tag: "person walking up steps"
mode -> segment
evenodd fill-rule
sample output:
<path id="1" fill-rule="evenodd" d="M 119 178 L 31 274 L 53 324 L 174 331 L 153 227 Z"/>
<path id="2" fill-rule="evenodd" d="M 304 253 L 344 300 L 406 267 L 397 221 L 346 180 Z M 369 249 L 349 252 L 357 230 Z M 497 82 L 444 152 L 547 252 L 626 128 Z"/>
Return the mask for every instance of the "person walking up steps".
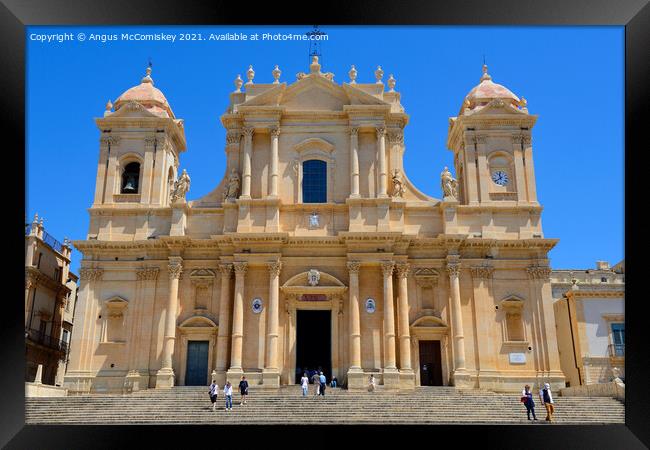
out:
<path id="1" fill-rule="evenodd" d="M 301 380 L 302 393 L 303 397 L 306 397 L 308 393 L 308 389 L 309 379 L 307 376 L 307 375 L 306 371 L 301 379 Z"/>
<path id="2" fill-rule="evenodd" d="M 545 383 L 543 388 L 541 389 L 539 394 L 542 403 L 545 407 L 547 412 L 546 421 L 550 422 L 554 421 L 552 417 L 554 412 L 553 398 L 552 397 L 550 383 Z"/>
<path id="3" fill-rule="evenodd" d="M 533 420 L 537 421 L 534 408 L 535 406 L 533 399 L 533 395 L 529 385 L 525 385 L 525 387 L 522 392 L 522 396 L 521 400 L 526 408 L 527 412 L 527 416 L 528 420 L 531 420 L 530 416 L 532 411 Z"/>
<path id="4" fill-rule="evenodd" d="M 248 393 L 248 383 L 245 376 L 242 376 L 242 378 L 239 384 L 239 388 L 241 397 L 240 401 L 240 405 L 245 404 L 246 404 L 246 400 Z"/>
<path id="5" fill-rule="evenodd" d="M 321 370 L 319 378 L 320 386 L 320 394 L 321 396 L 325 396 L 326 384 L 326 378 L 322 371 Z"/>
<path id="6" fill-rule="evenodd" d="M 370 392 L 374 392 L 376 384 L 375 379 L 373 374 L 371 374 L 369 379 L 368 390 Z"/>
<path id="7" fill-rule="evenodd" d="M 232 410 L 232 386 L 230 382 L 231 381 L 227 381 L 224 387 L 224 391 L 226 404 L 226 411 Z"/>
<path id="8" fill-rule="evenodd" d="M 315 387 L 314 396 L 318 396 L 320 392 L 320 378 L 318 372 L 317 372 L 313 374 L 312 381 Z"/>
<path id="9" fill-rule="evenodd" d="M 216 407 L 216 403 L 218 390 L 218 385 L 217 385 L 215 380 L 212 380 L 212 384 L 210 385 L 209 392 L 210 398 L 212 405 L 212 410 L 214 411 Z"/>

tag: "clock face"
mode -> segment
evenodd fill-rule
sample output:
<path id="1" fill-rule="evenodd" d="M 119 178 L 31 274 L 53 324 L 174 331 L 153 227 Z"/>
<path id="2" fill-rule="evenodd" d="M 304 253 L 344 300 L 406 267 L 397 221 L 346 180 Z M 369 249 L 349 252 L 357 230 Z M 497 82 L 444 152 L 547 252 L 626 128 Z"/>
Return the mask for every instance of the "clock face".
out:
<path id="1" fill-rule="evenodd" d="M 492 179 L 494 183 L 501 186 L 505 186 L 508 184 L 509 180 L 506 172 L 502 171 L 494 171 L 492 175 Z"/>

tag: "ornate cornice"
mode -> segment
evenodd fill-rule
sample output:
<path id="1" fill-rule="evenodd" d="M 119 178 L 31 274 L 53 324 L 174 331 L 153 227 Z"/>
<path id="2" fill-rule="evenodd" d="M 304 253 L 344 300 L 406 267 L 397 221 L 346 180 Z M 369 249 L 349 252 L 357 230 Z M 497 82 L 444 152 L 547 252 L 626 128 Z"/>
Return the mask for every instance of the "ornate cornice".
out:
<path id="1" fill-rule="evenodd" d="M 352 274 L 358 274 L 361 266 L 361 263 L 358 261 L 348 261 L 347 264 L 348 271 Z"/>
<path id="2" fill-rule="evenodd" d="M 396 268 L 398 275 L 399 278 L 407 278 L 410 272 L 410 264 L 406 263 L 396 263 Z"/>
<path id="3" fill-rule="evenodd" d="M 136 271 L 136 276 L 138 280 L 146 281 L 151 280 L 157 280 L 159 273 L 159 267 L 144 267 Z"/>
<path id="4" fill-rule="evenodd" d="M 380 263 L 383 275 L 385 278 L 388 277 L 392 276 L 395 267 L 395 263 L 392 261 L 383 261 Z"/>
<path id="5" fill-rule="evenodd" d="M 269 272 L 269 273 L 271 277 L 275 277 L 279 276 L 280 273 L 282 268 L 282 262 L 280 261 L 277 261 L 273 262 L 269 262 L 267 265 Z"/>

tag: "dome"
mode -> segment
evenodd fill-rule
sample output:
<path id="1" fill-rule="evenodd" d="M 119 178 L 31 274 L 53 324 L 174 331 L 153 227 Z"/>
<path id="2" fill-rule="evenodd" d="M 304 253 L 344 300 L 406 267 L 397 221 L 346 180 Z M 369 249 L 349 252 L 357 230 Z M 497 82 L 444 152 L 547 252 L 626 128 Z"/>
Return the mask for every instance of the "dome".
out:
<path id="1" fill-rule="evenodd" d="M 480 109 L 494 99 L 501 99 L 514 106 L 520 106 L 522 102 L 514 93 L 502 85 L 493 82 L 491 77 L 487 72 L 487 65 L 483 65 L 483 74 L 480 83 L 469 92 L 465 98 L 464 104 L 461 108 L 461 115 L 464 109 L 475 110 Z"/>
<path id="2" fill-rule="evenodd" d="M 147 67 L 146 74 L 142 79 L 140 84 L 129 89 L 119 96 L 115 103 L 115 111 L 119 110 L 121 106 L 131 101 L 135 101 L 145 107 L 151 113 L 160 117 L 175 118 L 169 104 L 163 93 L 158 89 L 154 87 L 154 83 L 151 77 L 151 67 Z"/>

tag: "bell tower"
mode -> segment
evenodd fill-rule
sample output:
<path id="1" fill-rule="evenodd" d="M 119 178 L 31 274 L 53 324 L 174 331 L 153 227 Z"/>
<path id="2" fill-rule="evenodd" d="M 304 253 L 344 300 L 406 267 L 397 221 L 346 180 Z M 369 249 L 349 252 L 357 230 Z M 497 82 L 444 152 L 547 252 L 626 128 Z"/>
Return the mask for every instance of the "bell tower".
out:
<path id="1" fill-rule="evenodd" d="M 182 119 L 177 119 L 163 93 L 155 87 L 151 74 L 152 68 L 148 67 L 140 84 L 129 89 L 119 96 L 114 105 L 108 100 L 103 118 L 94 119 L 101 133 L 95 195 L 92 209 L 123 204 L 132 204 L 149 205 L 153 207 L 170 207 L 170 193 L 178 174 L 179 156 L 186 148 L 186 144 Z"/>
<path id="2" fill-rule="evenodd" d="M 457 117 L 450 118 L 447 145 L 454 153 L 454 164 L 459 186 L 459 200 L 461 204 L 476 206 L 480 205 L 501 204 L 515 206 L 538 206 L 532 154 L 531 131 L 537 119 L 536 115 L 529 114 L 526 101 L 522 96 L 521 100 L 507 88 L 493 82 L 486 65 L 483 65 L 483 72 L 479 84 L 472 89 L 465 98 Z"/>

